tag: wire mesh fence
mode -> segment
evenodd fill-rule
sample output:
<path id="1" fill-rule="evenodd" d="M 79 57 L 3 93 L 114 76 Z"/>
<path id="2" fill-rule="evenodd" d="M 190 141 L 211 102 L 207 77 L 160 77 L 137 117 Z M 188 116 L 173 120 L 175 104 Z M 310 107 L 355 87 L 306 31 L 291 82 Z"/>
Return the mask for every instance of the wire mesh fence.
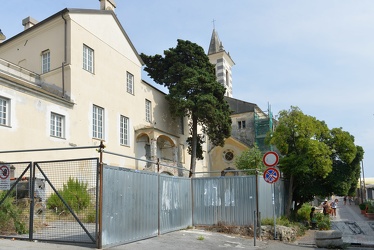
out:
<path id="1" fill-rule="evenodd" d="M 98 158 L 91 159 L 68 160 L 60 161 L 39 162 L 34 165 L 36 165 L 34 174 L 35 178 L 44 180 L 44 196 L 39 200 L 42 204 L 40 209 L 34 213 L 34 239 L 75 242 L 95 243 L 97 235 L 97 218 L 98 204 L 97 200 L 98 196 L 98 179 Z"/>
<path id="2" fill-rule="evenodd" d="M 43 240 L 65 242 L 90 243 L 96 243 L 98 227 L 97 221 L 98 213 L 98 169 L 99 163 L 98 158 L 90 158 L 86 159 L 80 159 L 57 161 L 51 161 L 28 163 L 6 163 L 12 168 L 10 190 L 4 190 L 0 192 L 0 235 L 4 237 L 24 238 L 32 240 Z"/>
<path id="3" fill-rule="evenodd" d="M 31 169 L 31 162 L 16 162 L 12 163 L 1 163 L 1 165 L 7 166 L 11 170 L 10 175 L 10 190 L 0 190 L 0 235 L 12 237 L 18 235 L 22 238 L 28 238 L 28 227 L 30 223 L 30 206 L 29 197 Z M 18 178 L 15 177 L 15 173 L 18 173 Z"/>

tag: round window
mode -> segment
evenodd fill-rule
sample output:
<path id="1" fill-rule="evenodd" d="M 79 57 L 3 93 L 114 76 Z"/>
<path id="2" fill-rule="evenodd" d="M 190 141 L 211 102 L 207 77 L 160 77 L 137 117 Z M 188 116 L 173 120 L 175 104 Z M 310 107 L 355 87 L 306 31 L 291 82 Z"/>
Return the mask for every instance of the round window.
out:
<path id="1" fill-rule="evenodd" d="M 225 150 L 223 154 L 224 159 L 227 161 L 232 161 L 234 157 L 234 154 L 232 150 Z"/>

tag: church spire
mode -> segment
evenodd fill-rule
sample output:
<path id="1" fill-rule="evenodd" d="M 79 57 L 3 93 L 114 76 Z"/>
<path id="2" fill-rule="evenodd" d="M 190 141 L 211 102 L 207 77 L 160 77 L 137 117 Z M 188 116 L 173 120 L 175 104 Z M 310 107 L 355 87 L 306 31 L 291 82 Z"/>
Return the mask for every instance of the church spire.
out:
<path id="1" fill-rule="evenodd" d="M 214 54 L 224 50 L 223 47 L 222 43 L 219 38 L 218 35 L 214 27 L 212 34 L 209 48 L 208 53 L 208 55 Z"/>
<path id="2" fill-rule="evenodd" d="M 233 90 L 232 85 L 232 72 L 231 68 L 235 64 L 228 53 L 224 49 L 223 45 L 218 36 L 218 34 L 215 29 L 213 26 L 213 30 L 208 51 L 208 56 L 211 63 L 215 65 L 215 70 L 218 83 L 219 81 L 226 89 L 225 96 L 232 97 Z M 214 25 L 214 20 L 213 23 Z"/>

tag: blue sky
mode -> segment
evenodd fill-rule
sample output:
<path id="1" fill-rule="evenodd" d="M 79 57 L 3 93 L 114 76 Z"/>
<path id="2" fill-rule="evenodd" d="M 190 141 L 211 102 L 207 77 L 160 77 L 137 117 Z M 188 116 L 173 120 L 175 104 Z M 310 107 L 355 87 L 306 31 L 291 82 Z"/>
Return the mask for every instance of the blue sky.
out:
<path id="1" fill-rule="evenodd" d="M 355 143 L 365 149 L 364 164 L 365 177 L 374 177 L 374 83 L 374 14 L 374 1 L 366 0 L 304 0 L 233 0 L 229 1 L 203 0 L 178 1 L 172 0 L 146 0 L 142 1 L 128 0 L 115 0 L 117 4 L 116 14 L 138 52 L 151 55 L 162 54 L 164 50 L 176 46 L 178 38 L 188 40 L 200 44 L 207 52 L 213 27 L 213 22 L 226 51 L 228 51 L 236 64 L 233 68 L 233 97 L 256 104 L 265 111 L 269 103 L 275 116 L 280 110 L 288 109 L 292 106 L 298 106 L 304 113 L 325 121 L 330 128 L 340 127 L 355 137 Z M 22 19 L 30 16 L 40 21 L 65 8 L 99 9 L 99 0 L 12 0 L 3 2 L 0 11 L 0 28 L 7 38 L 14 36 L 23 30 Z M 143 80 L 151 81 L 144 72 Z"/>

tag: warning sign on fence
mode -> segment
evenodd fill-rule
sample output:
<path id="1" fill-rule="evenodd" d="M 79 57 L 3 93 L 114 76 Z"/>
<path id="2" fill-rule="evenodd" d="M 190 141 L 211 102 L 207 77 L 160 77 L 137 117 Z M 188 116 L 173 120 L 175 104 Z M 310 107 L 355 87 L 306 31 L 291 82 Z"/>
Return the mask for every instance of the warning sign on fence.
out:
<path id="1" fill-rule="evenodd" d="M 0 190 L 9 190 L 10 188 L 10 170 L 9 166 L 5 165 L 0 165 Z"/>

